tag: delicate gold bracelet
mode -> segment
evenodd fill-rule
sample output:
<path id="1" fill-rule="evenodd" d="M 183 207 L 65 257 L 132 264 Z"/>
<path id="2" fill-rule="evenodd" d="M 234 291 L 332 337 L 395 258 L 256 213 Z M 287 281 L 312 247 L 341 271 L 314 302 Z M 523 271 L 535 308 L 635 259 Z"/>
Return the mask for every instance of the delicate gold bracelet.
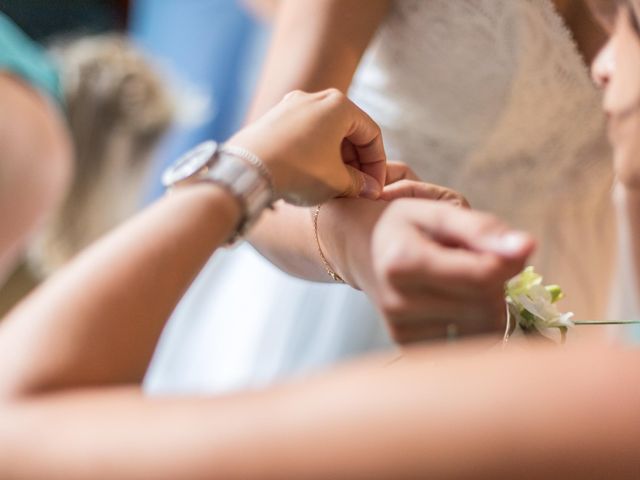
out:
<path id="1" fill-rule="evenodd" d="M 334 271 L 325 256 L 323 252 L 320 244 L 319 235 L 318 221 L 321 205 L 318 205 L 313 211 L 312 216 L 313 218 L 314 234 L 318 251 L 323 264 L 327 273 L 335 282 L 342 283 L 346 283 L 340 275 Z"/>

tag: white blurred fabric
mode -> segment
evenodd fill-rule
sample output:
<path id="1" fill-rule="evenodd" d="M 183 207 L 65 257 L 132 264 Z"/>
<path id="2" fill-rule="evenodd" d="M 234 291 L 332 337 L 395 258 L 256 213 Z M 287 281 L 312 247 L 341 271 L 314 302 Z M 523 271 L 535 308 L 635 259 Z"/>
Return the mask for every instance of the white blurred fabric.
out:
<path id="1" fill-rule="evenodd" d="M 602 318 L 610 305 L 609 293 L 616 255 L 615 217 L 611 199 L 612 172 L 599 96 L 570 35 L 549 0 L 396 0 L 356 77 L 350 96 L 381 124 L 390 158 L 408 162 L 424 180 L 456 188 L 467 196 L 474 207 L 494 212 L 517 227 L 533 232 L 541 243 L 533 262 L 549 283 L 560 283 L 568 296 L 563 308 L 575 311 L 578 318 Z M 216 391 L 259 385 L 320 368 L 365 351 L 390 346 L 384 327 L 362 294 L 342 286 L 316 285 L 286 276 L 258 256 L 248 245 L 214 259 L 179 307 L 163 339 L 147 383 L 151 391 L 199 390 Z"/>

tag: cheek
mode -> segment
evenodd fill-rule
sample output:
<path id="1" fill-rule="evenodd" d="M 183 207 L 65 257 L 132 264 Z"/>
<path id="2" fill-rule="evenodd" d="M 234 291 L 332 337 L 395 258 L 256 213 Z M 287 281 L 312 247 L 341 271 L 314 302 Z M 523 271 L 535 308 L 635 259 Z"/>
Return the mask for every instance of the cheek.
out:
<path id="1" fill-rule="evenodd" d="M 613 61 L 615 66 L 613 67 L 610 80 L 605 97 L 605 107 L 611 113 L 620 113 L 636 107 L 640 104 L 640 42 L 634 37 L 627 36 L 618 39 L 612 46 L 613 50 Z"/>
<path id="2" fill-rule="evenodd" d="M 626 170 L 630 169 L 636 171 L 635 166 L 640 155 L 640 109 L 639 109 L 621 118 L 612 119 L 611 131 L 610 133 L 612 145 L 614 149 L 616 162 L 618 165 L 618 170 L 623 177 L 627 174 Z"/>

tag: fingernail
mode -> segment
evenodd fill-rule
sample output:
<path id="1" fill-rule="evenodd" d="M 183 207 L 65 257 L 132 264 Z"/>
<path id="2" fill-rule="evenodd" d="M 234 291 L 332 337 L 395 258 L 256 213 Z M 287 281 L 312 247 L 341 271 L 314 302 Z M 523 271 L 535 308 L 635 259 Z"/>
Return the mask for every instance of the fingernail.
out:
<path id="1" fill-rule="evenodd" d="M 363 180 L 362 190 L 360 194 L 361 197 L 377 200 L 380 196 L 382 189 L 381 185 L 371 176 L 364 174 L 362 175 L 364 182 Z"/>
<path id="2" fill-rule="evenodd" d="M 527 233 L 521 232 L 508 232 L 504 234 L 486 237 L 483 243 L 484 248 L 487 250 L 500 255 L 509 256 L 521 254 L 526 247 L 530 244 L 530 237 Z"/>

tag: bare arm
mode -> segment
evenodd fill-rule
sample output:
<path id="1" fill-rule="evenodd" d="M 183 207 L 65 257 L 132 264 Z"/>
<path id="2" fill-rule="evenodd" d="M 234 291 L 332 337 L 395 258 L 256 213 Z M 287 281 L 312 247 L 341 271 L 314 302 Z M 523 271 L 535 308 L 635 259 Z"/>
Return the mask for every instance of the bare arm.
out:
<path id="1" fill-rule="evenodd" d="M 287 93 L 293 90 L 316 91 L 334 87 L 346 92 L 363 54 L 388 10 L 389 0 L 280 0 L 271 45 L 248 120 L 254 120 L 275 104 Z"/>
<path id="2" fill-rule="evenodd" d="M 568 478 L 599 476 L 605 471 L 631 475 L 638 466 L 636 445 L 640 427 L 637 408 L 640 390 L 636 369 L 637 354 L 604 350 L 548 351 L 477 356 L 477 348 L 438 353 L 428 352 L 394 368 L 380 369 L 380 360 L 305 383 L 264 392 L 217 399 L 150 400 L 143 398 L 137 388 L 122 385 L 139 383 L 162 323 L 191 279 L 220 242 L 233 230 L 238 217 L 237 205 L 219 188 L 203 185 L 177 191 L 87 252 L 14 312 L 0 330 L 0 477 L 25 479 L 256 478 L 383 478 L 440 477 L 452 474 L 462 478 L 522 478 L 556 474 Z M 377 129 L 361 125 L 357 110 L 348 110 L 338 95 L 331 93 L 310 96 L 288 116 L 286 103 L 264 123 L 256 123 L 236 139 L 262 139 L 271 146 L 258 154 L 298 170 L 300 139 L 310 147 L 309 171 L 277 176 L 276 183 L 286 192 L 311 195 L 331 191 L 329 180 L 310 188 L 307 182 L 319 173 L 312 165 L 324 164 L 320 178 L 333 178 L 339 170 L 337 148 L 355 123 L 375 138 Z M 322 122 L 314 115 L 303 121 L 312 109 L 326 121 Z M 509 456 L 515 445 L 522 454 Z M 274 164 L 271 172 L 283 171 Z"/>
<path id="3" fill-rule="evenodd" d="M 293 90 L 316 91 L 332 87 L 346 92 L 362 56 L 388 9 L 389 0 L 282 0 L 279 4 L 272 43 L 248 120 L 252 121 L 280 100 L 284 95 Z M 276 211 L 267 215 L 254 230 L 250 238 L 252 244 L 265 256 L 282 269 L 293 275 L 316 281 L 330 281 L 320 261 L 316 248 L 309 210 L 281 204 Z M 285 239 L 282 235 L 283 230 L 288 233 Z"/>
<path id="4" fill-rule="evenodd" d="M 10 314 L 0 328 L 0 393 L 9 394 L 49 391 L 72 387 L 129 383 L 138 383 L 143 376 L 165 322 L 184 291 L 217 246 L 229 236 L 237 222 L 239 213 L 234 201 L 218 189 L 205 186 L 172 194 L 85 253 Z"/>
<path id="5" fill-rule="evenodd" d="M 183 478 L 198 479 L 365 478 L 369 479 L 448 478 L 464 479 L 595 478 L 637 478 L 640 468 L 638 452 L 640 433 L 640 379 L 637 371 L 638 353 L 583 347 L 572 350 L 497 351 L 478 355 L 477 346 L 468 345 L 453 349 L 417 352 L 415 357 L 385 368 L 378 358 L 308 381 L 262 392 L 210 399 L 146 399 L 136 390 L 97 390 L 56 395 L 33 396 L 0 406 L 0 474 L 1 478 L 80 480 L 155 478 L 159 480 Z"/>
<path id="6" fill-rule="evenodd" d="M 492 220 L 485 222 L 485 227 L 474 233 L 467 229 L 466 239 L 457 246 L 471 249 L 471 256 L 478 255 L 483 271 L 474 273 L 470 270 L 456 271 L 442 262 L 449 252 L 435 250 L 440 239 L 434 231 L 422 228 L 415 219 L 397 211 L 400 221 L 383 235 L 376 250 L 372 249 L 372 229 L 387 206 L 385 202 L 335 200 L 323 207 L 318 224 L 320 241 L 324 253 L 332 267 L 351 285 L 364 291 L 384 315 L 395 338 L 401 342 L 418 341 L 443 335 L 442 323 L 459 325 L 459 332 L 474 333 L 498 327 L 504 315 L 503 282 L 521 266 L 530 251 L 530 241 L 525 241 L 517 251 L 503 255 L 481 244 L 483 238 L 504 231 L 505 227 Z M 346 91 L 365 49 L 389 10 L 389 0 L 287 0 L 280 3 L 273 43 L 253 107 L 250 119 L 293 89 L 312 90 L 332 86 Z M 250 241 L 262 254 L 288 273 L 315 281 L 330 281 L 317 249 L 311 214 L 308 210 L 281 204 L 276 211 L 266 216 L 253 232 Z M 396 197 L 411 196 L 434 199 L 443 198 L 423 184 L 415 189 L 405 185 L 396 190 Z M 415 218 L 429 218 L 430 213 L 416 207 Z M 387 182 L 395 181 L 392 171 L 387 170 Z M 434 247 L 432 256 L 425 254 Z"/>
<path id="7" fill-rule="evenodd" d="M 0 73 L 0 103 L 2 111 L 0 118 L 0 143 L 2 150 L 0 161 L 0 217 L 2 221 L 2 233 L 0 237 L 0 284 L 22 251 L 29 236 L 38 225 L 63 197 L 71 174 L 72 160 L 66 130 L 58 112 L 38 93 L 17 77 Z"/>
<path id="8" fill-rule="evenodd" d="M 216 248 L 229 237 L 238 222 L 240 213 L 235 201 L 217 187 L 199 184 L 179 189 L 92 247 L 12 312 L 0 327 L 0 394 L 7 396 L 93 385 L 135 383 L 142 378 L 163 326 L 182 294 Z M 367 145 L 368 155 L 361 155 L 362 165 L 379 166 L 384 170 L 385 160 L 377 126 L 341 94 L 334 91 L 292 96 L 275 107 L 259 121 L 234 136 L 232 143 L 252 150 L 262 158 L 273 176 L 276 198 L 295 198 L 307 203 L 324 201 L 347 191 L 357 197 L 354 169 L 343 162 L 339 146 L 348 142 L 356 149 L 360 143 Z M 301 165 L 298 161 L 300 149 L 308 149 L 307 162 Z"/>

